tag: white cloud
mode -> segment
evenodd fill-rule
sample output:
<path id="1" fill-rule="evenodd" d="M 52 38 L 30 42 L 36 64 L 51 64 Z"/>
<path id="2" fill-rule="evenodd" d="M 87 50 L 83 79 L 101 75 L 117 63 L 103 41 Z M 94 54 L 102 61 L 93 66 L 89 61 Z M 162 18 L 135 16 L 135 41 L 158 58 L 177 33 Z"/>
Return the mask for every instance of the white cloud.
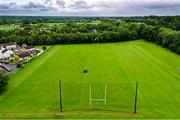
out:
<path id="1" fill-rule="evenodd" d="M 172 15 L 177 14 L 175 15 L 180 15 L 180 0 L 1 0 L 0 3 L 0 14 L 14 14 L 12 15 L 21 14 L 30 14 L 35 15 L 33 14 L 40 15 L 108 15 L 106 16 L 113 15 L 153 15 L 151 14 L 160 15 Z M 49 13 L 51 14 L 46 14 Z"/>

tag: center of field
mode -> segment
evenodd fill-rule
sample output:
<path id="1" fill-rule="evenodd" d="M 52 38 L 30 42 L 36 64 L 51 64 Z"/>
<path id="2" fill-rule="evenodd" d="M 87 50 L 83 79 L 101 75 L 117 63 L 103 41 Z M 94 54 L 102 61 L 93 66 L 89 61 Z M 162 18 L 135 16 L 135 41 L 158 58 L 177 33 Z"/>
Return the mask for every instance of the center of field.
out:
<path id="1" fill-rule="evenodd" d="M 80 116 L 84 113 L 85 114 L 89 113 L 89 117 L 98 116 L 97 112 L 106 111 L 108 116 L 130 117 L 134 118 L 133 114 L 135 89 L 136 81 L 139 82 L 138 107 L 138 115 L 134 117 L 149 118 L 153 117 L 164 118 L 178 118 L 180 113 L 180 75 L 176 68 L 180 66 L 180 56 L 172 53 L 158 46 L 142 41 L 134 41 L 129 42 L 110 44 L 76 45 L 64 45 L 54 46 L 51 48 L 44 54 L 30 63 L 23 69 L 14 74 L 11 78 L 7 92 L 0 97 L 0 118 L 6 117 L 9 118 L 14 118 L 27 116 L 32 117 L 43 116 L 46 118 L 53 117 L 54 114 L 58 114 L 59 110 L 59 80 L 62 80 L 62 94 L 63 110 L 67 116 Z M 102 102 L 96 101 L 90 104 L 90 83 L 92 86 L 91 92 L 92 98 L 96 98 L 100 99 L 104 98 L 105 90 L 104 86 L 107 85 L 106 104 Z M 84 74 L 83 70 L 87 68 L 88 72 Z M 102 116 L 106 116 L 105 114 L 101 114 Z M 48 113 L 52 113 L 49 116 Z"/>

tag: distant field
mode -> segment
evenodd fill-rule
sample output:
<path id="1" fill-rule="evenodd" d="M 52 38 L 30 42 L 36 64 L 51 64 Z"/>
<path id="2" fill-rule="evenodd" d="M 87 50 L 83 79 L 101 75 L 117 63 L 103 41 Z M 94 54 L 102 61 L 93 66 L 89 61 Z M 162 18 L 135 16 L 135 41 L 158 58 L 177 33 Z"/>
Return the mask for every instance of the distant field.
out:
<path id="1" fill-rule="evenodd" d="M 58 26 L 62 26 L 66 24 L 64 23 L 43 23 L 51 27 L 52 26 L 57 25 Z"/>
<path id="2" fill-rule="evenodd" d="M 0 30 L 7 30 L 14 29 L 20 27 L 17 25 L 0 25 Z"/>
<path id="3" fill-rule="evenodd" d="M 66 24 L 67 23 L 44 23 L 50 26 L 55 26 L 53 25 L 62 26 Z M 87 24 L 96 24 L 94 25 L 99 24 L 102 22 L 100 21 L 93 21 L 91 22 L 87 22 Z M 74 22 L 77 24 L 83 24 L 85 22 Z"/>
<path id="4" fill-rule="evenodd" d="M 87 24 L 92 24 L 96 25 L 101 23 L 101 21 L 100 20 L 96 20 L 98 21 L 87 22 Z M 77 24 L 83 24 L 85 22 L 77 22 Z"/>
<path id="5" fill-rule="evenodd" d="M 180 66 L 180 56 L 177 55 L 167 50 L 153 44 L 142 41 L 133 41 L 129 42 L 117 43 L 112 44 L 64 45 L 54 46 L 41 56 L 33 61 L 24 68 L 11 77 L 8 90 L 4 95 L 0 97 L 0 118 L 180 118 L 180 74 L 178 70 Z M 90 82 L 92 85 L 92 98 L 102 98 L 104 95 L 104 85 L 107 84 L 107 104 L 105 105 L 101 102 L 95 102 L 90 105 L 89 102 Z M 139 88 L 137 114 L 133 114 L 134 99 L 135 91 L 135 85 L 136 81 L 139 81 Z M 62 80 L 63 113 L 59 114 L 59 80 Z M 88 73 L 84 75 L 83 71 L 84 67 L 88 69 Z"/>

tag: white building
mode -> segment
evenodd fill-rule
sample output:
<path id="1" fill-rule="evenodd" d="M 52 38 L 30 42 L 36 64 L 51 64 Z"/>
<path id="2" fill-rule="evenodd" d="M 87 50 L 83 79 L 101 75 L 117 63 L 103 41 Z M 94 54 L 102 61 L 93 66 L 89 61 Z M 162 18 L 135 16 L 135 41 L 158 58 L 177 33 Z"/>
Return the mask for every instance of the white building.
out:
<path id="1" fill-rule="evenodd" d="M 16 43 L 7 43 L 3 44 L 0 44 L 0 49 L 4 49 L 5 48 L 10 50 L 11 49 L 16 49 L 18 47 Z"/>
<path id="2" fill-rule="evenodd" d="M 5 50 L 1 49 L 0 52 L 0 59 L 7 59 L 12 57 L 13 55 L 14 57 L 14 52 L 11 50 Z"/>
<path id="3" fill-rule="evenodd" d="M 16 43 L 7 43 L 3 44 L 0 44 L 0 57 L 1 61 L 3 59 L 8 59 L 12 57 L 13 55 L 14 57 L 14 51 L 11 49 L 16 49 L 18 47 Z"/>

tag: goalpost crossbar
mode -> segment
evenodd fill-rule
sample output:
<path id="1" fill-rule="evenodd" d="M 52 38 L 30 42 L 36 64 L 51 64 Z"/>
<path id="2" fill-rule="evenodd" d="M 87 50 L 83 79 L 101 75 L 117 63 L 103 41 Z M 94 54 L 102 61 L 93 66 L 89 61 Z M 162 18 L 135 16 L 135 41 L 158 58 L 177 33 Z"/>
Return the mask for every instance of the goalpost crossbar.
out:
<path id="1" fill-rule="evenodd" d="M 91 101 L 104 101 L 106 99 L 91 99 Z"/>

